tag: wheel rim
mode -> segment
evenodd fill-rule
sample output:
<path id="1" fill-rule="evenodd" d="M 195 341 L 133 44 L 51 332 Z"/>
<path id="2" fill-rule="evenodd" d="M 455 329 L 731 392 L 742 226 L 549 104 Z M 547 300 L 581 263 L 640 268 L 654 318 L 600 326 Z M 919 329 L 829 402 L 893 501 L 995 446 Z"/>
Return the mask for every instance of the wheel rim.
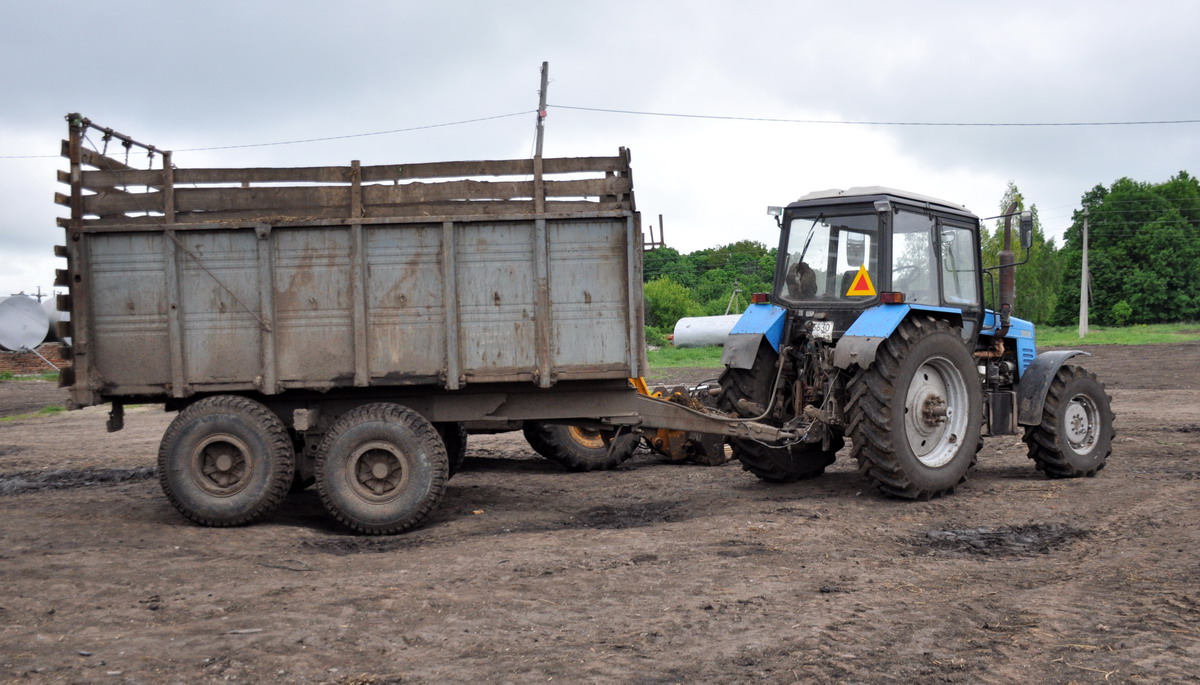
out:
<path id="1" fill-rule="evenodd" d="M 606 448 L 603 438 L 599 430 L 582 428 L 575 426 L 568 426 L 568 432 L 572 439 L 580 445 L 586 448 L 595 449 L 602 449 Z"/>
<path id="2" fill-rule="evenodd" d="M 966 430 L 968 393 L 965 379 L 951 360 L 944 357 L 932 357 L 917 369 L 906 395 L 904 420 L 906 437 L 911 451 L 923 465 L 936 468 L 951 462 L 961 447 L 961 439 Z"/>
<path id="3" fill-rule="evenodd" d="M 241 492 L 252 480 L 253 461 L 252 452 L 242 440 L 233 435 L 221 433 L 209 436 L 199 443 L 194 449 L 189 460 L 190 472 L 194 482 L 207 493 L 219 497 L 229 497 Z"/>
<path id="4" fill-rule="evenodd" d="M 362 445 L 352 453 L 346 473 L 348 482 L 352 490 L 362 499 L 373 502 L 385 502 L 400 496 L 404 491 L 408 481 L 410 469 L 410 459 L 391 442 L 376 441 Z"/>
<path id="5" fill-rule="evenodd" d="M 1074 397 L 1067 403 L 1064 413 L 1063 421 L 1064 433 L 1071 450 L 1080 455 L 1086 455 L 1094 449 L 1097 443 L 1097 428 L 1099 424 L 1099 409 L 1093 400 L 1086 395 L 1081 394 Z"/>

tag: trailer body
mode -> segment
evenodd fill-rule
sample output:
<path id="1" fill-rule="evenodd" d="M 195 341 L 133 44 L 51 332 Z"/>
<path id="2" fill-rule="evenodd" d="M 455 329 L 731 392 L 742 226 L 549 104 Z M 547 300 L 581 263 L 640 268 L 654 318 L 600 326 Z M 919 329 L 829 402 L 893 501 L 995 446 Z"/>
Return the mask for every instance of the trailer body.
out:
<path id="1" fill-rule="evenodd" d="M 73 366 L 60 377 L 76 408 L 111 402 L 109 430 L 120 430 L 126 402 L 161 403 L 178 414 L 163 439 L 158 464 L 163 491 L 182 514 L 204 525 L 239 525 L 269 516 L 288 490 L 315 482 L 330 513 L 360 533 L 395 533 L 418 525 L 431 513 L 465 450 L 464 424 L 519 425 L 525 421 L 568 422 L 620 435 L 649 425 L 765 439 L 787 434 L 746 420 L 707 416 L 691 407 L 638 395 L 629 380 L 645 374 L 640 228 L 627 149 L 609 157 L 508 160 L 294 168 L 177 168 L 171 154 L 71 113 L 63 152 L 71 167 L 58 177 L 71 191 L 55 197 L 71 214 L 60 222 L 68 238 L 55 252 L 68 260 L 55 283 L 70 290 L 57 303 L 71 318 L 59 324 L 59 337 L 72 337 Z M 150 169 L 139 169 L 106 153 L 110 143 L 146 154 Z"/>

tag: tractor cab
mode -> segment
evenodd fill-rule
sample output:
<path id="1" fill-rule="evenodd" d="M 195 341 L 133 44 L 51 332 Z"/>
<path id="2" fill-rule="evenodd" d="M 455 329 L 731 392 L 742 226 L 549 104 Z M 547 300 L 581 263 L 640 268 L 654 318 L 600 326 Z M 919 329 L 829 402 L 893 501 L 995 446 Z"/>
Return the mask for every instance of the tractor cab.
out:
<path id="1" fill-rule="evenodd" d="M 775 304 L 800 313 L 803 318 L 832 322 L 831 339 L 841 338 L 865 310 L 880 304 L 907 304 L 914 307 L 943 309 L 955 319 L 968 341 L 977 335 L 983 320 L 982 287 L 979 259 L 979 219 L 961 205 L 921 195 L 882 187 L 868 187 L 810 193 L 785 208 L 773 208 L 782 230 L 773 297 Z"/>

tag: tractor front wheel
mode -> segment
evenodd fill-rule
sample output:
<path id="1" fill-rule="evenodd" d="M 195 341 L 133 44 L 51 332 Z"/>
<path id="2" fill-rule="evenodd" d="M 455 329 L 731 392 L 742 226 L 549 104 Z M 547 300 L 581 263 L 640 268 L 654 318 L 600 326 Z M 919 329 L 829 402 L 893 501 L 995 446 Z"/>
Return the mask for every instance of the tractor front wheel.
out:
<path id="1" fill-rule="evenodd" d="M 1051 384 L 1044 402 L 1041 424 L 1026 427 L 1023 439 L 1028 447 L 1028 456 L 1035 461 L 1037 468 L 1052 478 L 1092 477 L 1104 467 L 1111 450 L 1111 444 L 1114 433 L 1110 399 L 1096 376 L 1079 367 L 1065 366 L 1060 368 Z"/>
<path id="2" fill-rule="evenodd" d="M 884 494 L 907 499 L 927 499 L 951 493 L 974 466 L 981 430 L 982 396 L 975 365 L 958 331 L 945 322 L 925 315 L 905 320 L 877 350 L 874 363 L 867 370 L 858 369 L 848 384 L 849 397 L 846 410 L 849 418 L 849 432 L 860 473 L 877 485 Z"/>

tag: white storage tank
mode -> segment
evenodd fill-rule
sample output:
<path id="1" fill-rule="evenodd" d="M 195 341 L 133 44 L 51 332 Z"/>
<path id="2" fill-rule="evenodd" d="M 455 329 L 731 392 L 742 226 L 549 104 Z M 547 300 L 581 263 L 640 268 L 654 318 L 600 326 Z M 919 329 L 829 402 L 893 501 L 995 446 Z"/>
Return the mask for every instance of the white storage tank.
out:
<path id="1" fill-rule="evenodd" d="M 35 299 L 23 295 L 16 295 L 0 299 L 0 349 L 10 351 L 18 351 L 28 348 L 35 348 L 45 340 L 48 328 L 48 319 L 45 312 Z"/>
<path id="2" fill-rule="evenodd" d="M 679 348 L 692 347 L 723 346 L 728 335 L 741 316 L 740 314 L 731 315 L 696 317 L 686 317 L 679 320 L 674 329 L 674 345 Z"/>

